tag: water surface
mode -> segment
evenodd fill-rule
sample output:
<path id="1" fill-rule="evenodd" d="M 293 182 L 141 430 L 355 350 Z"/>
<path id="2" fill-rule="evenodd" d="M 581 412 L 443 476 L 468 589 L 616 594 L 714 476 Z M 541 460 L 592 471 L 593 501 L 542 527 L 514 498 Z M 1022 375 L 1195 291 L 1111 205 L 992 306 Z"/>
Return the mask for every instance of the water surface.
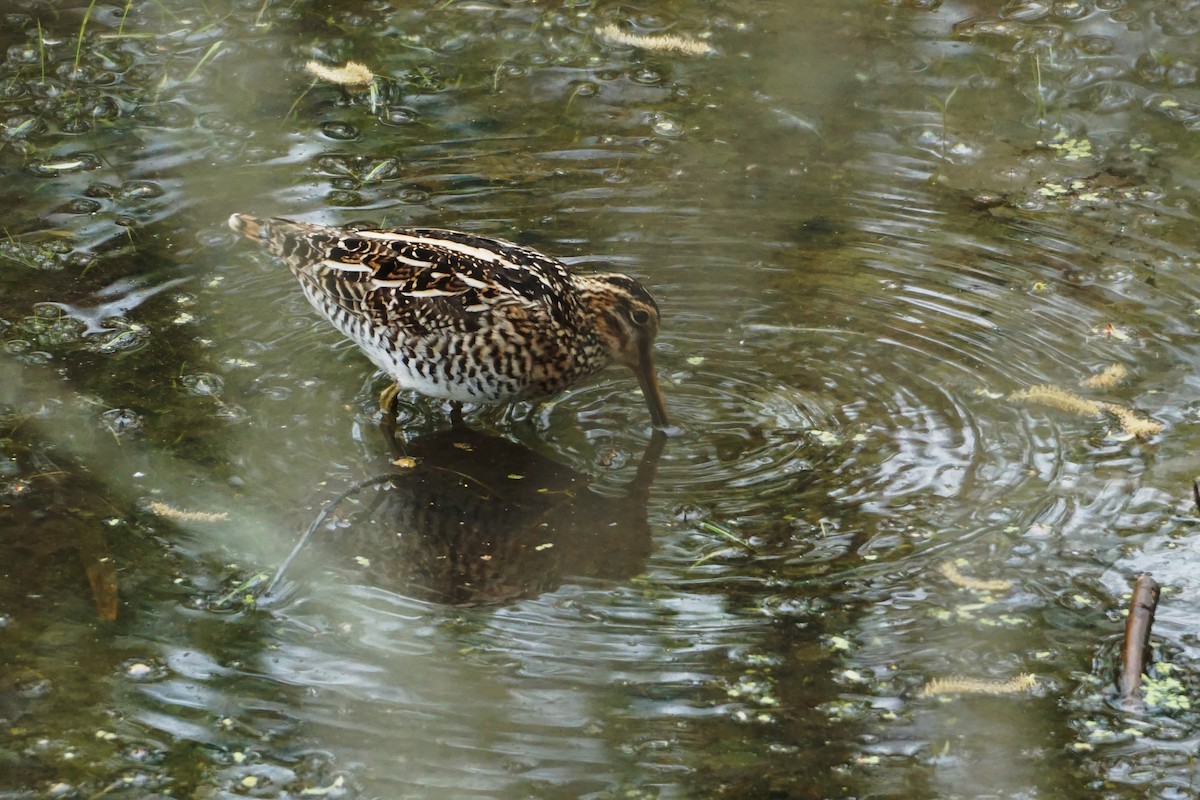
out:
<path id="1" fill-rule="evenodd" d="M 0 354 L 0 797 L 13 797 L 1191 797 L 1196 795 L 1194 463 L 1198 350 L 1195 229 L 1200 14 L 1185 2 L 784 2 L 630 5 L 510 2 L 9 4 L 1 9 Z M 654 440 L 634 379 L 615 368 L 549 404 L 474 409 L 460 432 L 437 401 L 405 397 L 395 440 L 379 427 L 380 375 L 307 306 L 288 272 L 225 229 L 231 211 L 340 224 L 447 226 L 517 240 L 584 268 L 634 273 L 657 297 L 665 316 L 656 357 L 676 431 Z M 1163 583 L 1145 705 L 1122 706 L 1114 682 L 1128 586 L 1144 570 Z M 714 49 L 705 56 L 614 44 L 597 32 L 610 23 L 639 34 L 696 36 Z M 313 81 L 303 64 L 363 61 L 380 77 L 370 93 Z M 1111 409 L 1091 414 L 1011 400 L 1011 393 L 1049 384 Z M 990 682 L 991 694 L 926 696 L 927 682 L 956 676 Z M 318 517 L 318 529 L 269 596 L 266 579 Z M 1083 382 L 1116 363 L 1126 374 L 1106 387 Z M 1034 688 L 1003 694 L 999 687 L 1027 673 Z M 1161 424 L 1131 434 L 1129 419 Z"/>

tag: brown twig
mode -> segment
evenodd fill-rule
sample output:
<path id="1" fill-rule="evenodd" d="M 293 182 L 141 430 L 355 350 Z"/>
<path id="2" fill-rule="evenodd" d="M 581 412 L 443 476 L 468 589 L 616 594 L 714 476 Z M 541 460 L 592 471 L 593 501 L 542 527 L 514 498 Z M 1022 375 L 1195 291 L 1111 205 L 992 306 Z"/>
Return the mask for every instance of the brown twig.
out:
<path id="1" fill-rule="evenodd" d="M 1141 707 L 1141 680 L 1144 670 L 1154 616 L 1160 593 L 1160 587 L 1149 574 L 1141 574 L 1135 582 L 1126 623 L 1122 654 L 1122 668 L 1119 680 L 1119 688 L 1123 704 L 1128 708 Z"/>

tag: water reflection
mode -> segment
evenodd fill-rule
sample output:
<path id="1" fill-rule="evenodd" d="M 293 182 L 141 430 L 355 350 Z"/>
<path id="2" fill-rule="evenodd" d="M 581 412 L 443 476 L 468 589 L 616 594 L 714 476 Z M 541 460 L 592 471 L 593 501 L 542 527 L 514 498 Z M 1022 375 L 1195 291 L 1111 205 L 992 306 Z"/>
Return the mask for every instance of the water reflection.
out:
<path id="1" fill-rule="evenodd" d="M 0 629 L 7 614 L 26 609 L 32 599 L 40 599 L 48 590 L 59 613 L 111 622 L 118 618 L 118 568 L 108 542 L 110 524 L 74 526 L 43 510 L 55 506 L 69 507 L 77 514 L 96 519 L 108 509 L 96 501 L 96 485 L 85 478 L 78 465 L 60 457 L 56 461 L 34 444 L 8 442 L 8 456 L 0 457 L 0 527 L 5 533 L 0 551 L 0 563 L 6 564 L 4 586 L 0 596 L 4 611 L 0 613 Z M 37 480 L 5 480 L 2 474 L 16 469 L 21 462 L 39 465 Z M 84 586 L 89 587 L 93 613 L 83 610 Z"/>
<path id="2" fill-rule="evenodd" d="M 384 479 L 367 481 L 334 501 L 340 507 L 321 544 L 322 557 L 355 569 L 361 579 L 373 586 L 429 602 L 459 606 L 496 604 L 553 590 L 573 576 L 621 580 L 642 571 L 652 546 L 646 503 L 667 438 L 656 431 L 622 497 L 605 496 L 591 489 L 589 477 L 515 442 L 460 426 L 406 441 L 389 432 L 391 446 L 401 471 Z"/>

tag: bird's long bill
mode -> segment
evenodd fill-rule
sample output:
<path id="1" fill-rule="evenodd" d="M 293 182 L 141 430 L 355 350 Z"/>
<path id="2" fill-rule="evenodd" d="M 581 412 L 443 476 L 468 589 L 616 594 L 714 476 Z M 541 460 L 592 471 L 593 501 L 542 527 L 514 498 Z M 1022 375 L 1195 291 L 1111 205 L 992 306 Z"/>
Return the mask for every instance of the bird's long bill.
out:
<path id="1" fill-rule="evenodd" d="M 670 426 L 663 398 L 657 380 L 655 367 L 650 348 L 650 343 L 646 342 L 641 347 L 639 362 L 633 366 L 648 406 L 653 426 L 660 429 L 664 429 Z"/>

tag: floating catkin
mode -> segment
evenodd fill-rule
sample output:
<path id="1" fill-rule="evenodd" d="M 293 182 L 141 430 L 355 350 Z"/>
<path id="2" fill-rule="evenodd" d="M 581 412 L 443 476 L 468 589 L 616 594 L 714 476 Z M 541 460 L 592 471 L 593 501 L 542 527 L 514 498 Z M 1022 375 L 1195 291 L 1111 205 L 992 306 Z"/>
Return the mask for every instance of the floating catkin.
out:
<path id="1" fill-rule="evenodd" d="M 229 512 L 214 512 L 182 510 L 158 501 L 154 501 L 147 504 L 146 508 L 153 513 L 164 518 L 185 522 L 220 522 L 229 520 Z"/>
<path id="2" fill-rule="evenodd" d="M 1036 678 L 1031 674 L 1025 673 L 1006 681 L 997 681 L 976 679 L 959 676 L 931 680 L 921 689 L 920 696 L 925 697 L 954 694 L 1010 695 L 1023 693 L 1032 690 L 1036 685 Z"/>
<path id="3" fill-rule="evenodd" d="M 342 67 L 328 67 L 314 60 L 305 63 L 305 70 L 317 78 L 336 84 L 347 86 L 365 86 L 371 83 L 375 76 L 368 67 L 358 62 L 348 60 Z"/>
<path id="4" fill-rule="evenodd" d="M 1093 389 L 1108 389 L 1120 384 L 1125 378 L 1127 374 L 1126 366 L 1115 362 L 1099 372 L 1092 375 L 1081 382 L 1083 386 Z"/>
<path id="5" fill-rule="evenodd" d="M 1140 438 L 1144 438 L 1158 434 L 1163 428 L 1162 423 L 1141 417 L 1130 409 L 1116 404 L 1090 400 L 1060 387 L 1051 385 L 1037 385 L 1011 393 L 1008 399 L 1012 401 L 1046 406 L 1088 417 L 1097 417 L 1106 412 L 1112 415 L 1126 433 Z"/>
<path id="6" fill-rule="evenodd" d="M 1012 588 L 1013 582 L 1001 579 L 993 580 L 982 580 L 971 578 L 962 574 L 952 562 L 947 561 L 941 564 L 940 571 L 950 582 L 958 586 L 976 591 L 997 592 L 1006 591 Z"/>
<path id="7" fill-rule="evenodd" d="M 1099 417 L 1105 408 L 1102 403 L 1084 398 L 1058 386 L 1048 385 L 1036 385 L 1031 387 L 1013 392 L 1009 396 L 1010 401 L 1042 405 L 1085 416 Z"/>
<path id="8" fill-rule="evenodd" d="M 612 43 L 631 46 L 654 51 L 670 51 L 690 55 L 706 55 L 714 53 L 715 49 L 705 41 L 694 37 L 679 35 L 640 35 L 621 30 L 614 23 L 595 30 L 597 34 Z"/>

